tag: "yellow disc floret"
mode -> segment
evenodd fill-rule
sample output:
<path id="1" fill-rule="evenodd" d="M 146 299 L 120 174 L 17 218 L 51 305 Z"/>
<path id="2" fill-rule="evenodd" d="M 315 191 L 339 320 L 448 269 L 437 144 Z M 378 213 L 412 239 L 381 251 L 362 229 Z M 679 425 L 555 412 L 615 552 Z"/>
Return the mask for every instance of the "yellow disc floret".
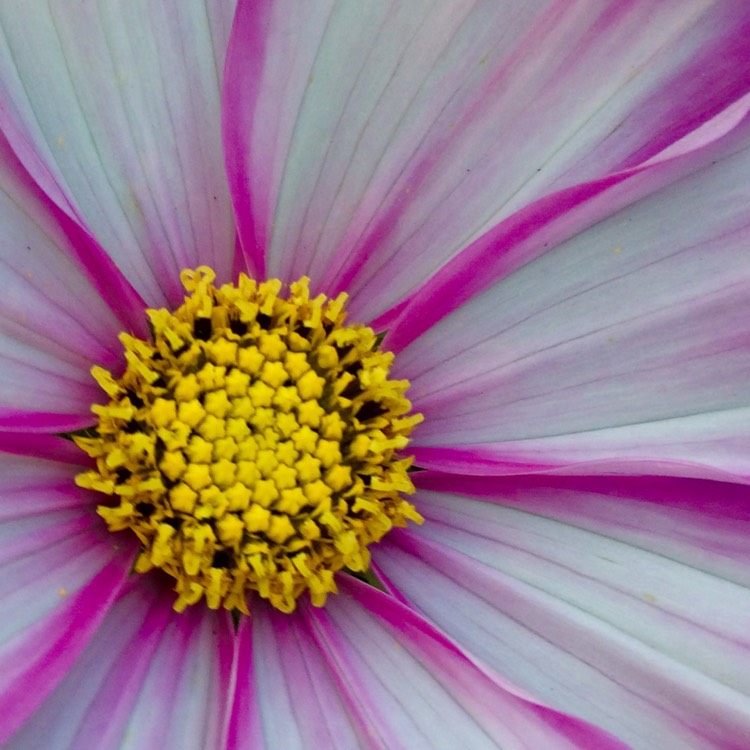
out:
<path id="1" fill-rule="evenodd" d="M 409 382 L 387 379 L 393 355 L 379 350 L 379 339 L 370 327 L 344 324 L 346 296 L 311 298 L 306 277 L 292 284 L 284 296 L 278 279 L 259 283 L 242 274 L 236 285 L 213 286 L 214 272 L 204 267 L 181 274 L 187 297 L 177 311 L 148 310 L 152 341 L 121 334 L 127 367 L 119 379 L 98 366 L 91 371 L 111 401 L 92 407 L 98 419 L 94 435 L 74 439 L 96 462 L 96 469 L 77 476 L 78 485 L 112 495 L 112 502 L 97 508 L 111 531 L 131 529 L 143 545 L 134 570 L 162 569 L 176 580 L 178 612 L 204 598 L 209 607 L 248 611 L 247 595 L 254 591 L 285 613 L 294 610 L 297 598 L 307 590 L 313 605 L 322 606 L 328 593 L 337 591 L 333 574 L 342 569 L 365 572 L 369 565 L 368 545 L 381 539 L 392 527 L 423 519 L 401 495 L 414 490 L 408 474 L 411 459 L 398 456 L 419 420 L 404 395 Z"/>

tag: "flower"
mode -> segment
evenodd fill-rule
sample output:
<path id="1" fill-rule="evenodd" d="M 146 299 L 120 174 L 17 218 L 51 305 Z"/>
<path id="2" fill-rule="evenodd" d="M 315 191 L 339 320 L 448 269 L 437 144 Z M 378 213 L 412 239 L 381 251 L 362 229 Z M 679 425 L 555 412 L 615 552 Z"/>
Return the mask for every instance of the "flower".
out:
<path id="1" fill-rule="evenodd" d="M 31 3 L 0 6 L 0 198 L 3 293 L 0 299 L 0 602 L 0 736 L 8 747 L 337 748 L 741 748 L 750 734 L 748 372 L 750 9 L 742 2 L 350 2 L 185 2 Z M 425 523 L 394 529 L 372 548 L 373 571 L 385 592 L 342 572 L 335 577 L 340 592 L 316 607 L 303 595 L 290 615 L 252 595 L 249 617 L 195 604 L 176 614 L 171 582 L 157 573 L 130 573 L 139 551 L 133 534 L 111 533 L 96 511 L 102 495 L 74 484 L 92 464 L 68 437 L 92 426 L 91 404 L 108 407 L 98 383 L 113 384 L 125 369 L 119 333 L 149 342 L 145 309 L 175 311 L 182 303 L 184 270 L 211 267 L 219 283 L 237 281 L 241 272 L 290 284 L 307 275 L 313 294 L 349 294 L 349 318 L 386 333 L 382 346 L 395 354 L 391 376 L 409 381 L 408 397 L 423 418 L 404 453 L 415 457 L 413 504 Z"/>

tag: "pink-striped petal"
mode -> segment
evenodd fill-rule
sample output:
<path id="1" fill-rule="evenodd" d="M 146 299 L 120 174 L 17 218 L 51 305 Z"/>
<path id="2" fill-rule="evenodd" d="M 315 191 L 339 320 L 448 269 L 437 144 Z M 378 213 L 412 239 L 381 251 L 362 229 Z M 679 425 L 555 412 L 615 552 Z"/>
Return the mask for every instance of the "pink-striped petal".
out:
<path id="1" fill-rule="evenodd" d="M 70 466 L 0 454 L 0 604 L 3 614 L 0 625 L 0 743 L 20 726 L 62 679 L 95 632 L 119 590 L 132 562 L 132 551 L 115 540 L 73 483 L 73 471 Z"/>
<path id="2" fill-rule="evenodd" d="M 746 119 L 726 136 L 697 152 L 665 161 L 633 178 L 660 188 L 618 211 L 539 255 L 545 231 L 558 232 L 555 222 L 508 252 L 528 261 L 434 325 L 397 356 L 395 371 L 411 380 L 410 396 L 426 418 L 415 437 L 418 464 L 467 474 L 548 470 L 573 465 L 593 471 L 659 472 L 710 477 L 750 477 L 750 391 L 746 375 L 750 369 L 750 253 L 750 205 L 747 200 L 747 172 L 750 167 L 750 124 Z M 594 197 L 594 211 L 607 209 L 607 195 Z M 562 227 L 577 220 L 575 211 L 560 217 Z M 406 308 L 405 317 L 420 312 Z"/>
<path id="3" fill-rule="evenodd" d="M 392 534 L 377 550 L 377 563 L 398 592 L 482 661 L 555 707 L 594 722 L 640 750 L 662 747 L 672 750 L 740 749 L 750 733 L 750 515 L 750 491 L 747 487 L 696 480 L 661 478 L 472 478 L 435 475 L 422 475 L 416 505 L 427 520 L 422 527 Z"/>
<path id="4" fill-rule="evenodd" d="M 351 750 L 371 746 L 355 715 L 348 709 L 345 697 L 322 652 L 317 649 L 303 619 L 298 616 L 289 616 L 273 610 L 259 602 L 254 606 L 252 617 L 243 619 L 238 633 L 237 690 L 227 746 L 229 750 L 272 750 L 277 747 L 287 750 L 305 750 L 309 748 L 324 748 L 332 750 Z"/>
<path id="5" fill-rule="evenodd" d="M 750 89 L 750 8 L 744 3 L 563 2 L 441 3 L 240 2 L 228 56 L 223 118 L 228 167 L 243 246 L 258 271 L 288 279 L 307 273 L 321 290 L 352 292 L 352 314 L 371 320 L 410 292 L 452 256 L 500 220 L 547 193 L 642 163 L 702 124 Z"/>
<path id="6" fill-rule="evenodd" d="M 235 715 L 235 731 L 229 748 L 296 748 L 324 747 L 390 750 L 450 750 L 461 747 L 513 750 L 547 748 L 588 748 L 625 750 L 623 745 L 598 729 L 540 705 L 481 669 L 440 632 L 395 600 L 355 580 L 343 578 L 341 595 L 331 597 L 323 610 L 304 605 L 298 615 L 285 617 L 261 608 L 254 616 L 252 631 L 248 626 L 240 635 L 246 658 L 239 663 L 237 693 L 254 695 L 254 702 L 242 708 L 255 720 L 255 737 L 252 733 L 252 721 Z"/>
<path id="7" fill-rule="evenodd" d="M 230 0 L 214 3 L 196 0 L 170 3 L 133 2 L 106 5 L 50 3 L 0 8 L 0 92 L 3 102 L 0 125 L 15 152 L 52 201 L 91 231 L 151 306 L 181 301 L 180 269 L 202 263 L 212 264 L 223 279 L 231 274 L 234 251 L 234 230 L 220 144 L 220 81 L 229 25 L 235 4 Z"/>
<path id="8" fill-rule="evenodd" d="M 36 429 L 40 425 L 34 424 L 35 431 L 14 432 L 0 429 L 0 452 L 14 455 L 31 457 L 51 460 L 60 463 L 66 463 L 72 466 L 72 472 L 80 470 L 82 457 L 85 461 L 85 456 L 72 440 L 66 439 L 54 434 L 49 434 L 46 428 L 37 433 Z"/>
<path id="9" fill-rule="evenodd" d="M 45 748 L 53 736 L 55 750 L 118 750 L 125 747 L 167 750 L 220 750 L 224 745 L 225 720 L 232 690 L 233 629 L 229 615 L 196 608 L 179 615 L 171 609 L 168 587 L 149 586 L 140 578 L 111 610 L 84 651 L 66 677 L 10 743 L 14 750 Z"/>
<path id="10" fill-rule="evenodd" d="M 90 422 L 89 408 L 100 390 L 88 372 L 94 363 L 111 366 L 117 362 L 117 335 L 123 324 L 100 296 L 81 269 L 69 258 L 70 239 L 54 215 L 44 197 L 32 183 L 5 143 L 0 140 L 0 219 L 4 231 L 0 243 L 0 271 L 2 278 L 0 307 L 0 422 L 4 427 L 29 428 L 33 413 L 48 412 L 60 415 L 49 423 L 56 428 L 69 429 L 82 426 L 81 419 Z"/>

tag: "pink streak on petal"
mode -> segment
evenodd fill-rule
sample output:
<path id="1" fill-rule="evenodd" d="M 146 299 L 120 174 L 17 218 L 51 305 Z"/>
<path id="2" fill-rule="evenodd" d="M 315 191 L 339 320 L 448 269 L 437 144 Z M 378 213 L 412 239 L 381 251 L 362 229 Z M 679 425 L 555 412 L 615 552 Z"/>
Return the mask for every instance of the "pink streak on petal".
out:
<path id="1" fill-rule="evenodd" d="M 750 561 L 750 535 L 744 534 L 743 529 L 750 526 L 750 487 L 736 484 L 662 476 L 597 476 L 593 475 L 496 477 L 488 476 L 461 476 L 433 471 L 414 473 L 414 481 L 418 489 L 463 495 L 502 505 L 512 506 L 546 514 L 572 524 L 584 521 L 605 533 L 617 527 L 620 532 L 638 529 L 647 534 L 684 541 L 688 553 L 699 555 L 709 547 L 730 557 L 739 552 Z M 650 508 L 670 522 L 656 524 L 640 517 L 621 512 L 624 503 L 641 513 Z M 724 536 L 711 539 L 715 532 L 721 532 Z M 688 524 L 692 529 L 689 534 L 684 531 Z M 559 497 L 567 497 L 568 501 L 560 502 Z M 579 493 L 579 498 L 572 498 L 573 493 Z M 705 537 L 698 541 L 694 535 Z"/>
<path id="2" fill-rule="evenodd" d="M 77 261 L 101 296 L 122 323 L 125 331 L 142 338 L 148 338 L 145 310 L 148 306 L 115 264 L 112 259 L 91 235 L 50 202 L 49 209 L 56 217 L 69 240 L 68 253 Z"/>
<path id="3" fill-rule="evenodd" d="M 747 309 L 750 286 L 747 280 L 750 225 L 746 185 L 750 135 L 747 120 L 707 147 L 654 164 L 641 174 L 648 186 L 644 199 L 631 202 L 518 269 L 448 315 L 399 353 L 393 374 L 410 379 L 410 397 L 425 419 L 413 436 L 416 450 L 427 447 L 445 449 L 444 455 L 433 453 L 429 465 L 440 469 L 443 457 L 462 461 L 473 474 L 486 470 L 470 466 L 476 458 L 502 472 L 532 465 L 537 470 L 575 466 L 577 471 L 603 471 L 673 471 L 705 477 L 750 477 L 748 462 L 750 404 L 745 386 L 750 357 Z"/>
<path id="4" fill-rule="evenodd" d="M 614 174 L 602 179 L 574 186 L 546 196 L 522 209 L 484 234 L 432 276 L 410 299 L 399 320 L 389 332 L 384 343 L 387 348 L 397 353 L 450 313 L 523 265 L 604 217 L 639 199 L 711 161 L 719 154 L 728 152 L 749 130 L 750 95 L 747 95 L 682 139 L 640 166 Z"/>
<path id="5" fill-rule="evenodd" d="M 69 414 L 69 421 L 89 411 L 90 404 L 102 393 L 88 372 L 93 363 L 116 368 L 122 355 L 117 335 L 124 327 L 146 333 L 143 311 L 130 308 L 139 301 L 128 295 L 127 282 L 118 283 L 119 271 L 109 274 L 86 267 L 88 250 L 100 253 L 106 265 L 111 263 L 70 218 L 59 210 L 40 190 L 0 135 L 0 212 L 4 229 L 4 241 L 0 247 L 0 263 L 3 279 L 3 294 L 0 300 L 0 376 L 3 382 L 0 409 L 5 425 L 24 429 L 29 420 L 23 413 Z"/>
<path id="6" fill-rule="evenodd" d="M 631 177 L 636 172 L 608 177 L 602 180 L 573 187 L 543 198 L 518 212 L 482 236 L 436 273 L 412 296 L 400 319 L 388 333 L 383 345 L 396 354 L 443 318 L 490 286 L 496 280 L 508 276 L 519 267 L 529 262 L 550 243 L 534 243 L 533 248 L 529 241 L 546 226 L 558 220 L 567 225 L 563 231 L 572 234 L 577 227 L 568 219 L 574 211 Z M 587 215 L 584 221 L 592 221 Z"/>
<path id="7" fill-rule="evenodd" d="M 17 120 L 18 112 L 11 112 L 3 106 L 0 110 L 0 140 L 3 144 L 4 159 L 10 151 L 18 161 L 23 164 L 24 170 L 30 175 L 31 179 L 45 195 L 72 219 L 80 222 L 80 218 L 71 204 L 61 189 L 59 184 L 42 157 L 29 134 L 24 129 Z"/>
<path id="8" fill-rule="evenodd" d="M 263 727 L 258 697 L 258 688 L 255 681 L 254 650 L 252 630 L 253 622 L 251 618 L 246 617 L 241 620 L 236 637 L 235 646 L 235 673 L 236 685 L 231 714 L 228 726 L 226 750 L 271 750 L 264 740 Z"/>
<path id="9" fill-rule="evenodd" d="M 98 626 L 129 572 L 135 551 L 132 544 L 115 541 L 94 512 L 92 502 L 72 481 L 74 472 L 70 466 L 34 458 L 24 458 L 0 454 L 0 602 L 4 614 L 0 621 L 0 709 L 4 718 L 0 725 L 0 742 L 19 726 L 63 677 Z"/>
<path id="10" fill-rule="evenodd" d="M 4 472 L 0 482 L 0 491 L 2 498 L 0 505 L 0 523 L 40 516 L 58 516 L 65 523 L 69 523 L 71 518 L 80 526 L 86 525 L 81 520 L 84 515 L 90 521 L 90 512 L 93 505 L 91 494 L 77 488 L 71 481 L 74 470 L 68 465 L 37 458 L 25 459 L 0 455 L 0 462 Z M 29 539 L 37 540 L 39 531 L 29 534 Z M 58 512 L 74 509 L 79 513 L 62 514 Z M 29 473 L 29 466 L 33 467 L 33 477 Z"/>
<path id="11" fill-rule="evenodd" d="M 155 747 L 178 750 L 199 750 L 222 747 L 232 690 L 233 628 L 229 612 L 194 607 L 182 614 L 175 613 L 172 607 L 172 595 L 159 586 L 152 600 L 153 606 L 140 637 L 136 637 L 131 647 L 120 652 L 119 664 L 114 665 L 107 678 L 111 697 L 133 701 L 129 708 L 122 707 L 111 720 L 111 731 L 129 739 L 138 747 Z M 105 694 L 102 701 L 91 704 L 83 730 L 89 729 L 91 741 L 95 738 L 98 723 L 109 702 Z M 137 654 L 142 679 L 134 679 L 129 670 L 136 658 L 132 650 L 141 646 L 143 640 L 149 640 L 154 652 Z M 142 580 L 131 596 L 147 598 L 146 586 Z M 107 638 L 104 632 L 100 644 L 107 649 Z M 152 709 L 159 704 L 159 715 L 155 716 Z M 125 608 L 121 617 L 129 617 Z"/>
<path id="12" fill-rule="evenodd" d="M 72 213 L 60 207 L 60 203 L 65 204 L 60 195 L 56 195 L 57 201 L 49 196 L 32 177 L 17 155 L 11 148 L 6 136 L 0 131 L 0 157 L 11 171 L 18 182 L 28 193 L 28 199 L 37 203 L 42 211 L 47 213 L 60 230 L 61 249 L 77 262 L 101 296 L 126 329 L 136 335 L 144 336 L 148 334 L 144 314 L 146 304 L 103 249 L 90 234 L 85 227 Z M 25 159 L 29 159 L 29 154 L 24 154 Z"/>
<path id="13" fill-rule="evenodd" d="M 259 732 L 269 748 L 281 747 L 293 750 L 318 747 L 333 750 L 373 747 L 369 737 L 349 710 L 346 685 L 342 686 L 336 679 L 325 656 L 318 648 L 301 613 L 286 615 L 274 610 L 261 600 L 252 605 L 252 634 L 249 627 L 240 634 L 246 641 L 244 648 L 250 650 L 249 640 L 252 635 L 252 672 L 238 668 L 237 696 L 247 690 L 249 700 L 257 700 L 257 706 L 245 706 L 243 715 L 235 714 L 231 747 L 254 749 L 260 740 L 244 736 L 242 730 L 251 731 L 251 720 L 259 722 Z"/>
<path id="14" fill-rule="evenodd" d="M 748 669 L 750 641 L 743 623 L 749 610 L 750 495 L 747 487 L 671 478 L 613 477 L 459 477 L 427 472 L 417 475 L 416 505 L 427 519 L 422 527 L 392 533 L 379 549 L 377 557 L 412 603 L 480 658 L 560 708 L 583 716 L 617 733 L 641 750 L 657 747 L 739 747 L 750 726 Z"/>
<path id="15" fill-rule="evenodd" d="M 73 748 L 118 748 L 126 746 L 175 750 L 224 748 L 224 718 L 232 690 L 232 670 L 233 634 L 229 615 L 196 608 L 178 616 L 170 607 L 171 597 L 167 589 L 139 577 L 113 606 L 97 632 L 67 676 L 14 739 L 14 747 L 34 749 L 41 746 L 47 737 L 54 736 L 61 746 Z"/>
<path id="16" fill-rule="evenodd" d="M 267 217 L 272 216 L 272 186 L 269 174 L 255 175 L 255 166 L 263 155 L 253 153 L 253 134 L 257 128 L 268 127 L 268 123 L 258 122 L 254 115 L 260 91 L 265 49 L 273 4 L 267 0 L 252 3 L 240 0 L 235 16 L 226 59 L 222 100 L 222 130 L 226 167 L 239 239 L 249 270 L 260 278 L 265 278 L 266 272 L 265 252 L 268 240 Z"/>
<path id="17" fill-rule="evenodd" d="M 455 643 L 408 608 L 378 591 L 354 579 L 341 577 L 342 594 L 332 599 L 325 609 L 306 608 L 305 613 L 316 641 L 343 682 L 348 685 L 348 696 L 353 703 L 358 703 L 385 747 L 433 747 L 438 734 L 447 747 L 456 731 L 464 741 L 496 746 L 524 748 L 625 748 L 622 743 L 591 725 L 547 708 L 472 660 Z M 408 712 L 409 718 L 398 716 L 399 711 Z"/>
<path id="18" fill-rule="evenodd" d="M 29 629 L 20 637 L 5 646 L 0 657 L 0 711 L 5 718 L 0 727 L 0 741 L 6 741 L 24 722 L 63 678 L 92 637 L 104 618 L 129 570 L 128 558 L 121 556 L 105 565 L 82 589 L 61 599 L 61 604 L 46 618 Z M 35 690 L 28 690 L 33 685 Z"/>
<path id="19" fill-rule="evenodd" d="M 398 324 L 401 317 L 413 300 L 413 296 L 409 296 L 390 308 L 386 310 L 371 321 L 367 321 L 367 324 L 377 332 L 386 331 Z"/>
<path id="20" fill-rule="evenodd" d="M 80 467 L 87 465 L 89 458 L 70 440 L 64 439 L 56 435 L 36 432 L 17 432 L 0 430 L 0 451 L 14 455 L 35 457 L 58 461 Z M 90 421 L 86 424 L 91 425 Z"/>
<path id="21" fill-rule="evenodd" d="M 92 425 L 95 417 L 86 414 L 78 415 L 43 412 L 30 412 L 0 407 L 0 431 L 7 431 L 16 430 L 20 432 L 30 432 L 63 433 L 85 428 Z"/>
<path id="22" fill-rule="evenodd" d="M 221 281 L 229 277 L 234 229 L 221 152 L 220 129 L 220 71 L 217 67 L 233 9 L 231 2 L 214 3 L 208 12 L 203 2 L 186 1 L 167 6 L 162 4 L 94 6 L 85 4 L 62 8 L 53 3 L 25 17 L 25 6 L 9 14 L 0 8 L 0 62 L 4 107 L 0 124 L 25 165 L 57 205 L 98 239 L 141 295 L 152 305 L 179 304 L 183 292 L 178 278 L 181 269 L 204 262 L 214 266 Z M 133 38 L 126 30 L 140 23 L 143 33 Z M 181 75 L 190 66 L 191 76 Z M 78 43 L 83 34 L 88 44 Z"/>
<path id="23" fill-rule="evenodd" d="M 545 698 L 549 703 L 617 734 L 635 750 L 650 750 L 654 747 L 741 748 L 738 739 L 748 735 L 747 691 L 726 686 L 723 674 L 731 645 L 735 683 L 747 656 L 738 660 L 735 645 L 719 641 L 712 632 L 697 631 L 678 617 L 666 619 L 657 596 L 651 606 L 651 585 L 645 585 L 643 594 L 624 598 L 619 591 L 604 592 L 596 579 L 597 561 L 589 561 L 592 575 L 569 574 L 575 581 L 564 581 L 565 569 L 547 568 L 546 584 L 539 585 L 537 572 L 519 574 L 515 568 L 509 573 L 430 541 L 406 542 L 400 533 L 390 537 L 381 554 L 413 604 L 479 658 Z M 701 661 L 712 660 L 711 652 L 718 651 L 723 657 L 716 676 L 707 676 L 690 664 L 695 639 L 703 645 Z M 691 577 L 661 595 L 669 601 L 676 592 L 692 588 L 699 592 L 700 582 Z M 645 584 L 662 574 L 657 556 L 653 572 L 637 574 Z M 722 596 L 736 598 L 738 587 L 731 591 L 721 581 Z M 674 659 L 674 649 L 682 644 L 686 659 Z M 634 637 L 630 632 L 638 618 L 643 630 Z M 610 609 L 614 618 L 601 617 L 601 609 Z M 599 554 L 607 562 L 610 558 L 606 545 Z M 672 646 L 654 649 L 654 639 Z M 587 593 L 583 598 L 569 595 L 578 590 Z M 450 609 L 438 605 L 445 600 L 452 602 Z M 537 556 L 546 557 L 543 546 Z"/>
<path id="24" fill-rule="evenodd" d="M 670 458 L 670 445 L 663 446 L 664 458 L 656 457 L 656 446 L 650 445 L 648 451 L 642 450 L 640 457 L 626 455 L 622 452 L 613 451 L 610 457 L 597 460 L 591 457 L 593 451 L 589 445 L 574 454 L 568 450 L 557 451 L 543 441 L 520 443 L 487 444 L 478 446 L 412 447 L 408 450 L 415 458 L 414 463 L 421 468 L 467 476 L 495 476 L 531 474 L 576 475 L 622 475 L 671 476 L 750 484 L 750 475 L 742 463 L 722 469 L 697 462 L 682 461 Z M 699 454 L 701 446 L 706 452 L 712 448 L 710 441 L 705 441 L 705 446 L 696 445 Z M 628 453 L 637 454 L 633 449 Z"/>
<path id="25" fill-rule="evenodd" d="M 750 108 L 750 94 L 746 94 L 715 115 L 698 126 L 695 130 L 691 131 L 656 154 L 643 163 L 643 166 L 650 166 L 679 156 L 683 156 L 703 147 L 728 135 L 742 124 Z"/>
<path id="26" fill-rule="evenodd" d="M 232 278 L 237 279 L 240 273 L 245 273 L 251 276 L 254 274 L 249 267 L 239 240 L 239 235 L 235 235 L 235 250 L 232 268 Z"/>
<path id="27" fill-rule="evenodd" d="M 643 33 L 640 24 L 654 22 L 649 32 L 660 26 L 646 3 L 609 4 L 597 7 L 560 2 L 536 18 L 530 39 L 520 42 L 521 54 L 508 62 L 478 95 L 475 109 L 508 95 L 507 86 L 514 81 L 514 66 L 523 71 L 529 49 L 545 50 L 560 30 L 579 14 L 577 26 L 586 31 L 580 39 L 576 38 L 570 55 L 549 61 L 553 80 L 534 97 L 524 128 L 495 126 L 507 136 L 489 152 L 492 158 L 504 148 L 510 151 L 504 165 L 516 156 L 506 144 L 519 140 L 519 150 L 539 141 L 539 156 L 532 151 L 525 161 L 529 164 L 541 163 L 540 174 L 526 179 L 535 189 L 522 188 L 509 202 L 515 208 L 570 185 L 634 167 L 706 122 L 747 90 L 750 83 L 748 63 L 747 7 L 739 3 L 708 10 L 699 6 L 685 7 L 684 25 L 678 29 L 678 13 L 663 26 L 672 30 L 663 48 L 657 42 L 658 33 Z M 388 294 L 405 265 L 419 255 L 422 230 L 402 241 L 402 250 L 376 263 L 401 226 L 409 221 L 413 208 L 404 209 L 418 195 L 440 183 L 440 179 L 425 180 L 424 169 L 439 172 L 441 163 L 451 155 L 438 136 L 427 140 L 431 147 L 420 150 L 421 158 L 407 159 L 398 183 L 409 195 L 396 191 L 379 211 L 384 217 L 381 223 L 374 219 L 365 236 L 360 238 L 361 255 L 351 254 L 349 272 L 340 285 L 353 293 L 352 310 L 371 309 L 371 300 Z M 638 62 L 635 52 L 629 62 L 627 78 L 578 123 L 568 142 L 562 137 L 557 150 L 565 167 L 552 156 L 553 171 L 541 155 L 559 135 L 539 137 L 547 123 L 566 118 L 578 101 L 586 101 L 606 73 L 610 61 L 620 61 L 619 54 L 653 35 L 648 57 Z M 450 123 L 450 132 L 457 144 L 473 141 L 468 129 L 476 125 L 477 115 L 470 112 Z M 448 216 L 460 216 L 472 202 L 486 198 L 476 187 L 469 198 L 454 199 L 451 209 L 433 217 L 433 228 Z M 472 180 L 482 167 L 481 163 L 470 169 L 453 169 L 454 180 Z M 732 48 L 736 65 L 724 66 L 719 49 Z M 464 187 L 454 184 L 456 196 L 467 196 Z M 521 164 L 509 173 L 525 173 L 526 165 Z M 581 78 L 581 70 L 590 65 L 587 78 Z M 495 173 L 501 172 L 503 162 L 498 162 Z M 358 296 L 364 289 L 365 299 L 360 303 Z M 569 90 L 579 91 L 571 101 Z M 611 116 L 611 125 L 599 130 Z M 443 235 L 456 230 L 449 225 Z M 555 115 L 562 102 L 560 118 Z M 435 237 L 433 247 L 442 241 Z"/>
<path id="28" fill-rule="evenodd" d="M 409 606 L 409 602 L 401 593 L 395 585 L 389 578 L 378 564 L 377 559 L 373 558 L 370 565 L 370 569 L 382 585 L 387 594 L 406 606 Z M 374 555 L 377 548 L 372 551 Z"/>
<path id="29" fill-rule="evenodd" d="M 663 90 L 653 92 L 634 114 L 634 127 L 639 127 L 643 121 L 653 117 L 651 138 L 621 164 L 621 168 L 650 160 L 657 154 L 688 138 L 693 131 L 700 130 L 708 123 L 721 116 L 727 106 L 731 109 L 735 100 L 745 99 L 750 87 L 750 20 L 747 3 L 742 0 L 711 4 L 704 17 L 705 39 L 710 41 L 702 46 L 685 67 L 680 69 L 665 85 Z M 721 33 L 711 39 L 712 29 L 722 29 Z"/>

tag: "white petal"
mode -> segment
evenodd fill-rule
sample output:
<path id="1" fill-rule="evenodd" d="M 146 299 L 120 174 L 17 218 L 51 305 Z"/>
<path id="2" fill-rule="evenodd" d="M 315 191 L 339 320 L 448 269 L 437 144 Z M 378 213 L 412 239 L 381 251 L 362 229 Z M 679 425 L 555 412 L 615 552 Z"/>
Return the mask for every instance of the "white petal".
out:
<path id="1" fill-rule="evenodd" d="M 210 12 L 202 0 L 173 3 L 65 3 L 50 1 L 0 7 L 0 90 L 6 106 L 0 124 L 20 159 L 55 202 L 90 229 L 150 305 L 181 301 L 179 270 L 202 263 L 213 265 L 222 278 L 231 274 L 234 249 L 234 231 L 224 171 L 220 135 L 220 87 L 222 51 L 234 2 L 213 3 Z"/>
<path id="2" fill-rule="evenodd" d="M 0 299 L 0 419 L 5 426 L 23 427 L 29 412 L 52 412 L 74 421 L 67 425 L 60 423 L 56 429 L 80 427 L 76 420 L 90 421 L 89 407 L 99 396 L 99 390 L 89 372 L 93 364 L 111 366 L 117 362 L 117 335 L 123 324 L 113 312 L 118 303 L 108 306 L 72 259 L 71 242 L 49 204 L 30 181 L 5 144 L 0 143 L 0 222 L 4 230 L 0 242 L 0 274 L 3 278 Z"/>
<path id="3" fill-rule="evenodd" d="M 228 161 L 243 245 L 258 269 L 289 279 L 308 273 L 319 288 L 352 292 L 352 314 L 367 320 L 394 304 L 463 247 L 502 218 L 548 192 L 645 161 L 747 92 L 749 8 L 696 1 L 677 4 L 645 2 L 515 2 L 303 3 L 289 0 L 241 4 L 228 57 L 225 125 Z M 721 52 L 731 54 L 733 65 L 725 65 Z"/>
<path id="4" fill-rule="evenodd" d="M 52 736 L 55 750 L 124 750 L 128 748 L 157 748 L 165 750 L 219 750 L 223 743 L 224 722 L 231 692 L 232 627 L 228 614 L 195 609 L 183 614 L 176 614 L 170 607 L 171 598 L 167 587 L 151 587 L 141 579 L 113 608 L 86 649 L 63 681 L 11 742 L 13 750 L 34 750 L 48 746 Z"/>
<path id="5" fill-rule="evenodd" d="M 270 610 L 261 603 L 253 609 L 252 619 L 243 621 L 239 633 L 240 645 L 237 664 L 238 679 L 235 710 L 229 736 L 229 746 L 238 749 L 283 748 L 287 750 L 305 750 L 309 748 L 324 748 L 332 750 L 353 750 L 366 745 L 355 715 L 350 712 L 323 654 L 315 646 L 305 625 L 297 615 L 291 616 Z"/>
<path id="6" fill-rule="evenodd" d="M 73 482 L 74 470 L 71 466 L 0 454 L 0 604 L 3 614 L 0 623 L 0 743 L 29 716 L 61 680 L 89 641 L 117 595 L 132 562 L 132 550 L 126 545 L 119 546 Z"/>
<path id="7" fill-rule="evenodd" d="M 248 695 L 240 715 L 235 714 L 229 746 L 239 748 L 285 748 L 336 747 L 367 750 L 449 750 L 460 747 L 514 750 L 593 748 L 600 750 L 624 750 L 624 746 L 597 728 L 553 711 L 519 694 L 514 688 L 484 672 L 441 633 L 400 603 L 353 579 L 341 577 L 342 593 L 331 597 L 321 610 L 301 603 L 299 612 L 291 616 L 268 613 L 262 606 L 254 613 L 252 636 L 250 626 L 241 633 L 243 658 L 238 664 L 237 696 Z"/>
<path id="8" fill-rule="evenodd" d="M 750 615 L 750 491 L 745 487 L 690 480 L 663 479 L 517 478 L 478 479 L 423 476 L 422 483 L 436 490 L 421 490 L 415 502 L 426 519 L 424 526 L 392 534 L 377 552 L 377 562 L 397 590 L 478 658 L 554 706 L 599 724 L 639 750 L 661 747 L 677 750 L 741 747 L 750 730 L 750 644 L 746 624 Z"/>
<path id="9" fill-rule="evenodd" d="M 599 462 L 604 469 L 622 460 L 632 462 L 631 471 L 657 470 L 710 476 L 722 471 L 750 477 L 747 373 L 750 367 L 750 255 L 746 250 L 750 237 L 750 204 L 747 200 L 747 171 L 750 166 L 748 122 L 694 159 L 703 167 L 624 208 L 515 270 L 432 327 L 397 357 L 395 371 L 411 380 L 410 396 L 426 418 L 414 441 L 426 449 L 416 459 L 424 465 L 469 472 L 553 468 L 570 464 Z M 693 159 L 663 165 L 666 172 Z"/>

